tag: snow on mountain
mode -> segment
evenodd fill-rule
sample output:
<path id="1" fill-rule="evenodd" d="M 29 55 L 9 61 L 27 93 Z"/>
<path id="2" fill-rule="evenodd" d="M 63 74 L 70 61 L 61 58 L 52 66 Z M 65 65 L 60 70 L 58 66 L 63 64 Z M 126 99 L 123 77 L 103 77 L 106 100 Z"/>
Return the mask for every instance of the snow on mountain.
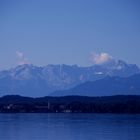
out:
<path id="1" fill-rule="evenodd" d="M 72 95 L 89 96 L 104 96 L 121 95 L 140 95 L 140 74 L 136 74 L 129 77 L 112 77 L 108 76 L 102 79 L 94 81 L 88 81 L 73 88 L 66 90 L 62 90 L 56 91 L 50 94 L 52 96 L 68 96 Z"/>
<path id="2" fill-rule="evenodd" d="M 76 65 L 71 65 L 73 66 L 61 64 L 63 65 L 48 65 L 43 67 L 39 67 L 29 64 L 20 65 L 16 67 L 9 70 L 3 71 L 0 72 L 0 96 L 10 94 L 18 94 L 26 96 L 44 96 L 56 90 L 63 90 L 68 89 L 85 82 L 88 81 L 94 81 L 106 77 L 107 75 L 112 76 L 128 77 L 134 74 L 140 73 L 140 70 L 136 65 L 132 64 L 128 64 L 124 62 L 119 60 L 120 61 L 115 61 L 112 63 L 105 64 L 99 65 L 95 65 L 87 67 L 80 67 Z"/>

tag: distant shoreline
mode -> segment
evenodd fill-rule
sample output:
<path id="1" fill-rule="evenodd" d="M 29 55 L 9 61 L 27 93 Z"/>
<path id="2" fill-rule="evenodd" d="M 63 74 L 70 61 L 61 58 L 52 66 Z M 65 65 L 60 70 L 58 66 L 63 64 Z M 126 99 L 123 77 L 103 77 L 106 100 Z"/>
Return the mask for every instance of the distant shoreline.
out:
<path id="1" fill-rule="evenodd" d="M 24 97 L 17 95 L 9 95 L 1 97 L 0 98 L 0 113 L 105 113 L 124 114 L 140 114 L 140 96 L 138 95 L 121 95 L 111 96 L 97 97 L 77 96 L 71 96 L 55 97 L 45 96 L 47 97 L 34 98 L 28 97 Z"/>

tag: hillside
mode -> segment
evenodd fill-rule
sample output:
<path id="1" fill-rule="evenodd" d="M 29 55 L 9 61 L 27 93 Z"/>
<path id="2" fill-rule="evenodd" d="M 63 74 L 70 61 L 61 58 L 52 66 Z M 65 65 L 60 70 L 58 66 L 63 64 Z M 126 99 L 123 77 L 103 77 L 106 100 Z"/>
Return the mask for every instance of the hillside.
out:
<path id="1" fill-rule="evenodd" d="M 79 96 L 75 96 L 55 97 L 50 97 L 34 98 L 24 97 L 16 95 L 17 96 L 12 95 L 14 96 L 5 96 L 0 98 L 0 113 L 129 113 L 133 114 L 136 113 L 140 113 L 140 96 L 123 96 L 123 95 L 103 97 L 95 97 Z"/>
<path id="2" fill-rule="evenodd" d="M 73 88 L 68 90 L 58 91 L 52 93 L 51 96 L 63 96 L 72 95 L 89 96 L 103 96 L 120 95 L 140 95 L 140 74 L 137 74 L 126 78 L 118 77 L 112 77 L 108 76 L 104 78 L 99 80 L 86 82 L 77 86 Z"/>

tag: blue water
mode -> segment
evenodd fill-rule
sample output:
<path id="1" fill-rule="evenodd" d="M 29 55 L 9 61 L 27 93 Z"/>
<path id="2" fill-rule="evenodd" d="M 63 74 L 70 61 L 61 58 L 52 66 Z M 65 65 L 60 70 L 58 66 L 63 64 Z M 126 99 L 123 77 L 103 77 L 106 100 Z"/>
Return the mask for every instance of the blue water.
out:
<path id="1" fill-rule="evenodd" d="M 0 114 L 0 140 L 140 140 L 140 115 L 124 115 L 102 114 Z"/>

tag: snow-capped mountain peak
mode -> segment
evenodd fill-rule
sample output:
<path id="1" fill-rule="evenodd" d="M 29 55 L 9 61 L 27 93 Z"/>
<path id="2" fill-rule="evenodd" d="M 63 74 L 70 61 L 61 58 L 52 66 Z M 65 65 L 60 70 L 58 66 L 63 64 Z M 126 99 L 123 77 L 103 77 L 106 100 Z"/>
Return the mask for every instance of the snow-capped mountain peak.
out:
<path id="1" fill-rule="evenodd" d="M 87 67 L 80 67 L 76 65 L 71 65 L 73 66 L 67 65 L 50 65 L 39 67 L 29 64 L 20 65 L 16 67 L 9 70 L 3 71 L 0 72 L 0 95 L 11 94 L 16 94 L 14 93 L 20 94 L 26 96 L 30 96 L 29 94 L 31 94 L 31 96 L 42 96 L 47 95 L 51 92 L 58 90 L 68 89 L 77 85 L 83 83 L 87 81 L 94 81 L 103 78 L 107 76 L 112 76 L 127 77 L 137 73 L 140 73 L 140 69 L 135 65 L 131 64 L 128 64 L 124 62 L 119 60 L 120 61 L 114 61 L 113 63 L 100 65 L 95 65 Z"/>

